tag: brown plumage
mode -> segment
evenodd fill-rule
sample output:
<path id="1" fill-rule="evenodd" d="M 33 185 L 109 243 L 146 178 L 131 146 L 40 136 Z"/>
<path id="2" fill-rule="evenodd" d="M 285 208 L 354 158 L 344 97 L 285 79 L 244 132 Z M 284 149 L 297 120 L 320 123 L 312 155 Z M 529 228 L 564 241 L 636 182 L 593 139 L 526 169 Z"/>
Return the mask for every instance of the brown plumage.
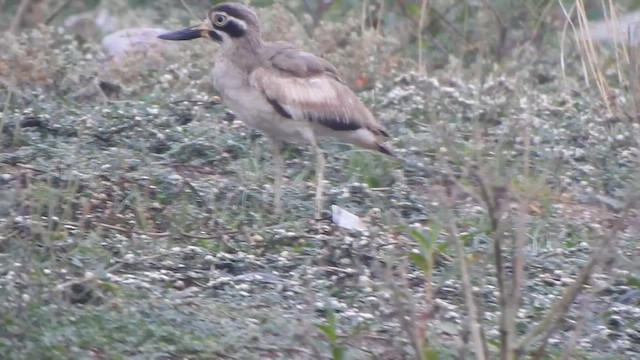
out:
<path id="1" fill-rule="evenodd" d="M 221 44 L 213 71 L 214 85 L 221 95 L 224 103 L 246 124 L 264 133 L 274 144 L 274 158 L 276 163 L 275 200 L 276 211 L 281 210 L 281 186 L 284 163 L 280 151 L 280 143 L 284 141 L 302 141 L 311 144 L 317 158 L 316 218 L 320 216 L 322 205 L 322 188 L 324 164 L 324 157 L 317 143 L 317 137 L 332 137 L 344 142 L 390 155 L 392 151 L 378 139 L 390 136 L 358 98 L 340 79 L 335 68 L 325 60 L 285 42 L 266 42 L 262 40 L 257 16 L 250 8 L 236 3 L 221 3 L 211 9 L 206 20 L 201 25 L 161 35 L 164 40 L 188 40 L 200 37 L 209 38 Z"/>
<path id="2" fill-rule="evenodd" d="M 318 127 L 317 131 L 323 136 L 323 127 L 343 134 L 330 134 L 339 139 L 359 146 L 391 155 L 391 151 L 374 138 L 358 133 L 351 133 L 360 129 L 367 130 L 376 136 L 389 137 L 388 133 L 375 119 L 371 112 L 364 106 L 353 92 L 341 82 L 334 67 L 324 60 L 284 42 L 270 43 L 261 55 L 263 59 L 262 65 L 254 70 L 249 78 L 251 85 L 260 90 L 280 115 L 286 118 L 303 121 L 310 121 Z"/>

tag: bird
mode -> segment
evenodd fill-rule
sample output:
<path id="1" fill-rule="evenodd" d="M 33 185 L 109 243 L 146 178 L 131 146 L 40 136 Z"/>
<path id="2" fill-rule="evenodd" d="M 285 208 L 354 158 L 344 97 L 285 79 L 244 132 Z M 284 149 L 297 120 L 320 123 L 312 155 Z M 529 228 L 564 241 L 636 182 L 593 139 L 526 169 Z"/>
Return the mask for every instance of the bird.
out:
<path id="1" fill-rule="evenodd" d="M 246 125 L 259 131 L 268 139 L 272 147 L 275 171 L 274 182 L 274 210 L 277 215 L 282 213 L 282 187 L 284 168 L 284 161 L 281 148 L 285 142 L 306 143 L 312 147 L 316 160 L 315 219 L 322 219 L 323 193 L 325 158 L 319 144 L 319 138 L 331 138 L 393 157 L 395 153 L 381 141 L 391 136 L 376 119 L 372 113 L 340 78 L 336 68 L 328 61 L 287 42 L 280 41 L 270 42 L 263 40 L 258 16 L 253 9 L 239 3 L 223 2 L 212 7 L 202 23 L 179 30 L 160 34 L 159 38 L 165 40 L 180 41 L 203 38 L 215 41 L 219 46 L 212 73 L 214 87 L 219 93 L 223 103 Z"/>

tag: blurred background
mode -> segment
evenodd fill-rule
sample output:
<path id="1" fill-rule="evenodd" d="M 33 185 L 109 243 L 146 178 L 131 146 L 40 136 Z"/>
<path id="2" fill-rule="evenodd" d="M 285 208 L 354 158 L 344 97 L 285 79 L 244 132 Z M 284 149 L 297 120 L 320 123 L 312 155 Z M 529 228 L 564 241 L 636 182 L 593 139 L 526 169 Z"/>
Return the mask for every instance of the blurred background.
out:
<path id="1" fill-rule="evenodd" d="M 566 23 L 566 16 L 577 19 L 577 12 L 570 9 L 575 5 L 570 1 L 521 1 L 499 0 L 459 1 L 436 0 L 430 1 L 409 0 L 395 1 L 352 1 L 306 0 L 302 1 L 251 1 L 252 5 L 260 9 L 267 38 L 293 41 L 335 60 L 342 56 L 341 66 L 352 70 L 343 72 L 357 87 L 368 84 L 372 75 L 384 75 L 393 66 L 402 63 L 402 68 L 423 71 L 440 68 L 454 62 L 467 66 L 480 60 L 500 62 L 505 58 L 518 55 L 523 48 L 549 49 L 542 45 L 558 43 L 558 33 Z M 2 0 L 0 4 L 0 30 L 15 34 L 43 26 L 53 26 L 70 35 L 81 44 L 100 46 L 102 41 L 103 51 L 107 57 L 114 56 L 113 52 L 127 51 L 117 41 L 104 43 L 102 38 L 119 30 L 135 28 L 169 28 L 194 22 L 200 19 L 208 8 L 218 1 L 171 1 L 27 0 Z M 579 1 L 590 22 L 606 18 L 606 9 L 600 1 Z M 639 1 L 615 1 L 618 15 L 633 13 Z M 372 55 L 375 55 L 375 68 L 371 68 Z M 137 33 L 136 37 L 144 38 L 143 34 Z M 594 34 L 600 38 L 608 34 Z M 560 4 L 570 13 L 565 14 Z"/>

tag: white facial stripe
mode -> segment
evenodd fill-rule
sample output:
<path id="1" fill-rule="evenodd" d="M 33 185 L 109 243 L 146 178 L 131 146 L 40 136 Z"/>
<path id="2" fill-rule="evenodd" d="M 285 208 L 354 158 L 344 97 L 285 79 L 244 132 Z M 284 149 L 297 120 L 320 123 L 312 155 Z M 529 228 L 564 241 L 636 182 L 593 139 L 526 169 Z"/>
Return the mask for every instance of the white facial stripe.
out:
<path id="1" fill-rule="evenodd" d="M 234 17 L 229 16 L 229 21 L 232 21 L 239 24 L 242 28 L 243 30 L 247 30 L 247 25 L 245 21 Z"/>
<path id="2" fill-rule="evenodd" d="M 230 15 L 228 13 L 224 12 L 214 12 L 210 14 L 210 16 L 209 21 L 213 24 L 211 25 L 216 25 L 214 20 L 216 15 L 219 14 L 223 15 L 227 18 L 227 22 L 232 21 L 238 24 L 242 27 L 243 30 L 246 30 L 248 28 L 247 23 L 243 20 Z"/>

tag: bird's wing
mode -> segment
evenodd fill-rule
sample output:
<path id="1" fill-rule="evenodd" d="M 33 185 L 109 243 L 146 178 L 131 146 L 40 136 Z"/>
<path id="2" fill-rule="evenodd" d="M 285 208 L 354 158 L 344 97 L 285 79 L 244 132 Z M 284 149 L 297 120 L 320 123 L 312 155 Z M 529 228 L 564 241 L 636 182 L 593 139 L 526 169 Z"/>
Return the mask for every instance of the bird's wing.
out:
<path id="1" fill-rule="evenodd" d="M 262 66 L 255 69 L 250 76 L 251 84 L 262 92 L 273 107 L 281 116 L 292 119 L 312 121 L 336 131 L 357 130 L 365 127 L 376 135 L 388 136 L 385 130 L 375 119 L 369 110 L 364 106 L 353 92 L 339 80 L 334 67 L 327 61 L 286 43 L 271 43 L 262 54 Z"/>

